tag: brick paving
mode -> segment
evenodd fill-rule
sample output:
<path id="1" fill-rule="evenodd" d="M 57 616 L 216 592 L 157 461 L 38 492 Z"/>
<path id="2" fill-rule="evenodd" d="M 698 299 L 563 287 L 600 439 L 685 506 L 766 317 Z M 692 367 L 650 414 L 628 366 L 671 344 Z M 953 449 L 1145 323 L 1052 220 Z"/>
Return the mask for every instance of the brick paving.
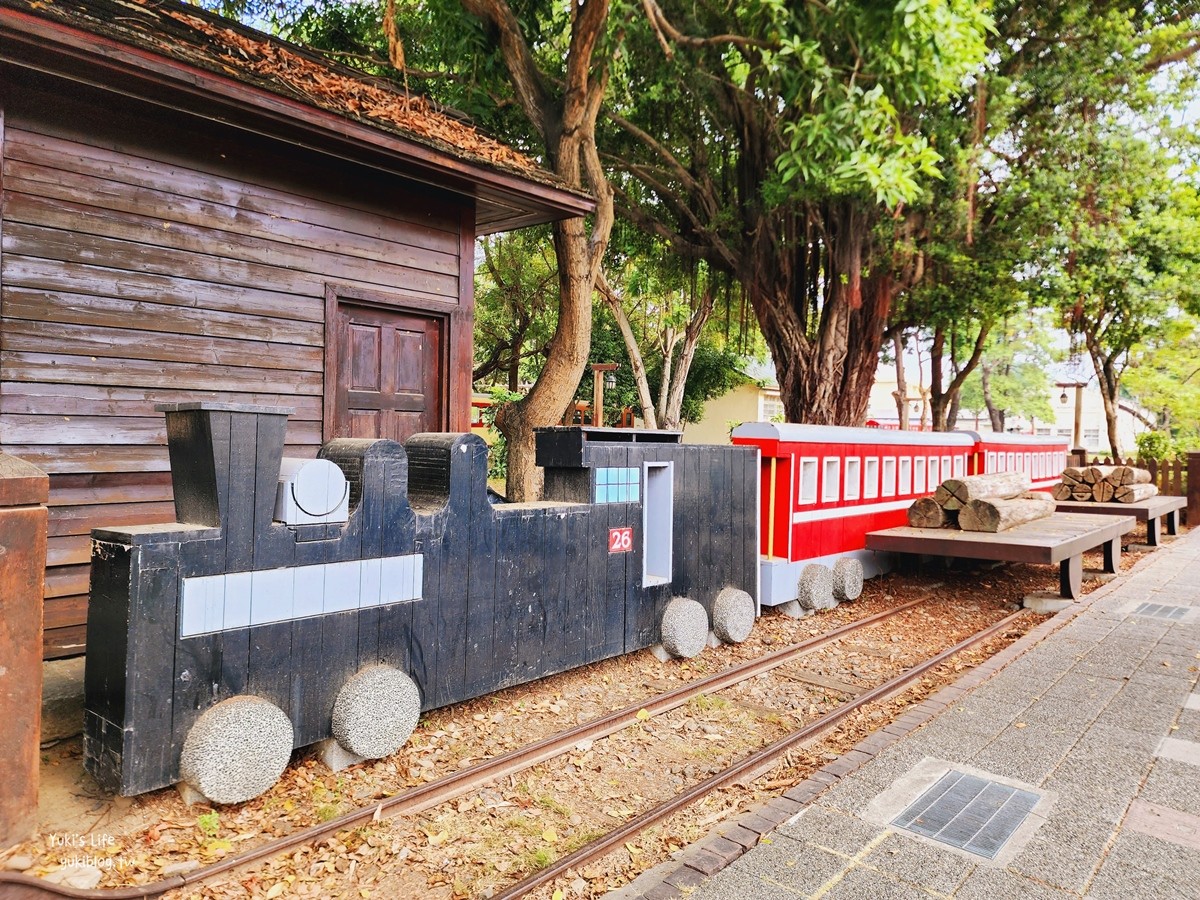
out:
<path id="1" fill-rule="evenodd" d="M 1141 559 L 1133 571 L 1098 588 L 950 686 L 926 700 L 782 796 L 742 815 L 610 897 L 614 900 L 770 900 L 803 897 L 822 900 L 1070 898 L 1097 900 L 1200 900 L 1200 528 Z M 992 860 L 944 842 L 967 823 L 954 819 L 939 839 L 915 835 L 891 822 L 950 769 L 1038 795 L 1038 803 Z M 1170 619 L 1134 612 L 1145 603 L 1188 610 Z"/>

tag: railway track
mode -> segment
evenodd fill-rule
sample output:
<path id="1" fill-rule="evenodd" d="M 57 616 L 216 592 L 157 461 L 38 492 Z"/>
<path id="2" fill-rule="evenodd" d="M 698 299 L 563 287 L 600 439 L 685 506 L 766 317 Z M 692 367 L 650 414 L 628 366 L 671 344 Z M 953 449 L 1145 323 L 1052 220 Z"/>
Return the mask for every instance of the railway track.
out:
<path id="1" fill-rule="evenodd" d="M 699 679 L 491 759 L 314 826 L 300 830 L 202 868 L 143 885 L 85 890 L 63 887 L 29 876 L 0 872 L 0 896 L 14 900 L 44 900 L 55 897 L 110 899 L 158 897 L 170 890 L 199 885 L 225 873 L 319 841 L 337 833 L 377 820 L 415 814 L 476 791 L 485 785 L 560 756 L 582 742 L 609 736 L 637 723 L 683 706 L 701 695 L 720 692 L 920 606 L 927 601 L 921 597 Z M 899 691 L 950 656 L 1000 633 L 1022 614 L 1016 613 L 857 697 L 647 811 L 511 887 L 496 897 L 513 898 L 524 896 L 571 868 L 584 864 L 709 793 L 763 767 L 797 745 L 832 727 L 860 707 Z"/>

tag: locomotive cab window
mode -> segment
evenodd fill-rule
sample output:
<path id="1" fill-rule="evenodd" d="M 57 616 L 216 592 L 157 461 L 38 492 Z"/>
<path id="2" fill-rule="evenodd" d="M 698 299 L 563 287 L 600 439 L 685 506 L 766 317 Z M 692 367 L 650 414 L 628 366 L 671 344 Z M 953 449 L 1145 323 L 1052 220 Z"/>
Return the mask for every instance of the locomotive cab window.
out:
<path id="1" fill-rule="evenodd" d="M 847 457 L 846 462 L 844 487 L 843 496 L 845 500 L 859 500 L 861 493 L 861 460 L 857 457 Z"/>
<path id="2" fill-rule="evenodd" d="M 912 459 L 907 457 L 899 459 L 899 484 L 898 491 L 900 495 L 909 495 L 912 491 Z"/>
<path id="3" fill-rule="evenodd" d="M 879 462 L 878 458 L 866 458 L 864 465 L 864 473 L 863 496 L 866 499 L 872 499 L 878 497 L 879 479 Z"/>
<path id="4" fill-rule="evenodd" d="M 896 491 L 896 458 L 889 457 L 883 459 L 882 475 L 882 488 L 881 495 L 885 497 L 894 496 Z"/>
<path id="5" fill-rule="evenodd" d="M 798 491 L 797 504 L 811 504 L 817 502 L 817 460 L 813 458 L 801 458 L 800 463 L 800 470 L 798 482 Z"/>
<path id="6" fill-rule="evenodd" d="M 827 502 L 839 500 L 840 459 L 836 457 L 824 458 L 823 468 L 822 501 Z"/>
<path id="7" fill-rule="evenodd" d="M 962 478 L 965 474 L 966 460 L 965 456 L 957 455 L 953 459 L 953 472 L 955 478 Z"/>
<path id="8" fill-rule="evenodd" d="M 988 451 L 986 454 L 986 458 L 985 471 L 989 472 L 989 473 L 997 471 L 997 454 L 993 451 Z"/>
<path id="9" fill-rule="evenodd" d="M 917 494 L 921 494 L 926 492 L 926 457 L 916 457 L 913 463 L 913 492 Z"/>

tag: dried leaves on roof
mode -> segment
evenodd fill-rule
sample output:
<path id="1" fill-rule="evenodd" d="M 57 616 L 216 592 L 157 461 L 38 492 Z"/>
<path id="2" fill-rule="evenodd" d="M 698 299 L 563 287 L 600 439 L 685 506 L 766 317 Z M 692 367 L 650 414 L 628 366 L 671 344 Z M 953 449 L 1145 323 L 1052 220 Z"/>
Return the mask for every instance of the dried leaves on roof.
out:
<path id="1" fill-rule="evenodd" d="M 461 158 L 514 170 L 524 175 L 553 181 L 553 176 L 528 157 L 436 108 L 427 98 L 374 83 L 341 66 L 321 60 L 283 42 L 172 2 L 163 3 L 147 0 L 0 0 L 0 5 L 17 6 L 182 61 L 214 71 L 323 110 L 348 117 L 421 142 Z"/>

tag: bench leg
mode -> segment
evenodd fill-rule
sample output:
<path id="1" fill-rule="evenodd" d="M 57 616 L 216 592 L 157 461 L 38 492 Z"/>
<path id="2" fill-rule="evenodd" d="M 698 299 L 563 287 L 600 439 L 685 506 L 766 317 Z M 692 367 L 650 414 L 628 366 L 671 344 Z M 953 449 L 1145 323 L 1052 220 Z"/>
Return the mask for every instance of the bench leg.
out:
<path id="1" fill-rule="evenodd" d="M 1076 555 L 1060 561 L 1060 597 L 1078 601 L 1082 592 L 1082 555 Z"/>
<path id="2" fill-rule="evenodd" d="M 1178 535 L 1179 517 L 1179 510 L 1177 509 L 1169 512 L 1165 517 L 1166 533 L 1173 536 Z"/>
<path id="3" fill-rule="evenodd" d="M 1147 520 L 1147 544 L 1150 546 L 1159 546 L 1160 542 L 1160 517 L 1152 517 Z"/>
<path id="4" fill-rule="evenodd" d="M 1121 535 L 1107 542 L 1103 546 L 1104 562 L 1103 571 L 1107 573 L 1118 573 L 1121 553 Z"/>

